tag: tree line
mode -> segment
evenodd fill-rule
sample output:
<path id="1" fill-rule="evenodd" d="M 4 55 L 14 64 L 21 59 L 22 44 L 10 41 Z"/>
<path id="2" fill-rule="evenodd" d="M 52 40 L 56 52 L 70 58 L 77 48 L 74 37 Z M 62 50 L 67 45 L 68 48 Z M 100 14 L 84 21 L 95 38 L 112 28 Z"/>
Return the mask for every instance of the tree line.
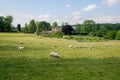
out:
<path id="1" fill-rule="evenodd" d="M 111 23 L 102 23 L 104 24 L 100 23 L 96 23 L 95 21 L 91 20 L 86 20 L 82 23 L 84 24 L 78 24 L 74 25 L 75 29 L 75 33 L 78 34 L 83 35 L 87 35 L 101 37 L 108 39 L 120 39 L 120 23 L 113 24 Z"/>
<path id="2" fill-rule="evenodd" d="M 114 23 L 116 24 L 110 23 L 97 23 L 93 20 L 86 20 L 81 24 L 78 23 L 74 25 L 70 25 L 66 22 L 61 24 L 63 25 L 59 26 L 58 27 L 58 23 L 56 21 L 51 24 L 48 22 L 44 21 L 40 21 L 30 20 L 30 22 L 25 24 L 25 25 L 21 27 L 21 24 L 19 24 L 15 27 L 12 25 L 13 17 L 9 15 L 5 17 L 1 16 L 0 17 L 0 32 L 12 32 L 14 31 L 28 33 L 35 33 L 35 31 L 38 36 L 42 31 L 50 31 L 55 28 L 59 29 L 64 35 L 85 35 L 94 36 L 101 37 L 109 39 L 120 39 L 120 23 Z"/>

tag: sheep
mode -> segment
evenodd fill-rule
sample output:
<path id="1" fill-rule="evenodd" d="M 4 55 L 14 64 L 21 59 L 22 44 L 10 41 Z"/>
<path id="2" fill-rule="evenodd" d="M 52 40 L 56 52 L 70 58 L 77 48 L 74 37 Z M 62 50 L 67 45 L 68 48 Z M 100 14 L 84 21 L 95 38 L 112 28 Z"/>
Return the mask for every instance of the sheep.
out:
<path id="1" fill-rule="evenodd" d="M 87 48 L 87 46 L 88 45 L 84 44 L 84 48 Z"/>
<path id="2" fill-rule="evenodd" d="M 73 45 L 69 45 L 69 48 L 73 48 Z"/>
<path id="3" fill-rule="evenodd" d="M 94 47 L 95 49 L 95 45 L 91 44 L 90 47 L 91 51 Z"/>
<path id="4" fill-rule="evenodd" d="M 110 45 L 106 43 L 105 46 L 108 47 Z"/>
<path id="5" fill-rule="evenodd" d="M 18 46 L 18 51 L 22 51 L 24 48 L 23 46 Z"/>
<path id="6" fill-rule="evenodd" d="M 54 45 L 54 47 L 57 47 L 57 45 Z"/>
<path id="7" fill-rule="evenodd" d="M 50 55 L 51 58 L 61 58 L 61 57 L 58 53 L 54 52 L 51 52 Z"/>
<path id="8" fill-rule="evenodd" d="M 19 44 L 23 44 L 23 42 L 19 42 Z"/>

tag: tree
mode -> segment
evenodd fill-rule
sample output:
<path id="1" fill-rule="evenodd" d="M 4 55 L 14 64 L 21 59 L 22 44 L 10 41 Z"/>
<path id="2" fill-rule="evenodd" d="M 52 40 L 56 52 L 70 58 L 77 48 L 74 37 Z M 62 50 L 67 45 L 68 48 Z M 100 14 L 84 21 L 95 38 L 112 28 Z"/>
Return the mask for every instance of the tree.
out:
<path id="1" fill-rule="evenodd" d="M 85 20 L 83 23 L 83 25 L 85 29 L 85 31 L 87 34 L 91 32 L 95 33 L 96 31 L 97 30 L 95 21 L 91 20 Z"/>
<path id="2" fill-rule="evenodd" d="M 26 22 L 25 27 L 22 28 L 22 32 L 28 33 L 28 26 Z"/>
<path id="3" fill-rule="evenodd" d="M 45 21 L 40 21 L 40 25 L 42 29 L 43 30 L 48 31 L 46 30 L 51 30 L 51 27 L 50 23 L 49 23 Z"/>
<path id="4" fill-rule="evenodd" d="M 75 27 L 76 27 L 75 32 L 78 34 L 80 34 L 81 29 L 81 25 L 80 24 L 76 24 Z"/>
<path id="5" fill-rule="evenodd" d="M 109 39 L 113 39 L 111 40 L 115 39 L 116 35 L 116 31 L 108 31 L 106 34 L 106 38 Z"/>
<path id="6" fill-rule="evenodd" d="M 2 16 L 0 16 L 0 32 L 3 32 L 4 30 L 4 17 Z"/>
<path id="7" fill-rule="evenodd" d="M 71 31 L 75 31 L 74 30 L 71 25 L 67 25 L 62 27 L 62 31 L 64 34 L 65 35 L 69 35 L 73 32 Z"/>
<path id="8" fill-rule="evenodd" d="M 118 30 L 116 36 L 115 40 L 116 38 L 116 40 L 120 40 L 120 30 Z"/>
<path id="9" fill-rule="evenodd" d="M 36 35 L 39 35 L 42 30 L 42 27 L 39 21 L 37 21 L 36 24 L 37 29 L 36 30 Z"/>
<path id="10" fill-rule="evenodd" d="M 104 35 L 103 31 L 101 30 L 99 30 L 96 34 L 97 37 L 103 37 Z"/>
<path id="11" fill-rule="evenodd" d="M 117 31 L 120 30 L 120 23 L 116 23 L 115 25 L 114 23 L 113 30 Z"/>
<path id="12" fill-rule="evenodd" d="M 21 32 L 21 25 L 19 23 L 17 26 L 17 31 L 20 32 Z"/>
<path id="13" fill-rule="evenodd" d="M 56 28 L 58 26 L 57 22 L 53 22 L 52 24 L 52 28 Z"/>
<path id="14" fill-rule="evenodd" d="M 11 24 L 13 20 L 13 17 L 9 15 L 10 16 L 6 16 L 5 18 L 4 25 L 4 30 L 8 32 L 12 30 L 11 29 L 12 25 Z"/>
<path id="15" fill-rule="evenodd" d="M 30 33 L 32 33 L 36 32 L 36 25 L 34 20 L 31 20 L 28 26 L 28 29 Z"/>

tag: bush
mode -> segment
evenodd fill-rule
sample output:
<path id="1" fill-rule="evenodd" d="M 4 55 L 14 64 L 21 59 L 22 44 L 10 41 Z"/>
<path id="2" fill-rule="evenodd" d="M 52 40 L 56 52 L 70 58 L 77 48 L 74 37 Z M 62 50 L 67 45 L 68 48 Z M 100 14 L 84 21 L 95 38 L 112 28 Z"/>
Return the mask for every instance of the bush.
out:
<path id="1" fill-rule="evenodd" d="M 53 33 L 53 37 L 59 38 L 58 39 L 63 37 L 63 32 L 59 31 L 57 31 Z"/>

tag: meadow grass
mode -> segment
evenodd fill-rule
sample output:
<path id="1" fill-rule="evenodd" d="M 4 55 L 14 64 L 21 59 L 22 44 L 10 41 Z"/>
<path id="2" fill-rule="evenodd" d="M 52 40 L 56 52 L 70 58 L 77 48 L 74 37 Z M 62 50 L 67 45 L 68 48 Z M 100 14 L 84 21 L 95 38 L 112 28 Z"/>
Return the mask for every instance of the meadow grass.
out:
<path id="1" fill-rule="evenodd" d="M 114 41 L 116 40 L 111 41 L 99 42 L 79 42 L 72 40 L 60 39 L 52 38 L 48 38 L 37 36 L 34 34 L 13 33 L 0 33 L 0 80 L 120 80 L 120 41 Z M 50 52 L 54 51 L 58 53 L 63 57 L 60 59 L 51 59 L 49 56 Z M 96 44 L 95 48 L 91 50 L 89 48 L 75 48 L 79 45 L 84 45 L 86 43 L 87 47 L 91 45 L 92 44 Z M 20 46 L 18 45 L 26 47 L 25 48 L 24 50 L 20 52 L 17 50 L 17 46 Z M 69 48 L 69 44 L 74 46 L 74 48 Z M 107 44 L 106 43 L 110 45 L 107 47 L 103 44 Z M 19 42 L 23 42 L 23 44 L 19 44 Z"/>

